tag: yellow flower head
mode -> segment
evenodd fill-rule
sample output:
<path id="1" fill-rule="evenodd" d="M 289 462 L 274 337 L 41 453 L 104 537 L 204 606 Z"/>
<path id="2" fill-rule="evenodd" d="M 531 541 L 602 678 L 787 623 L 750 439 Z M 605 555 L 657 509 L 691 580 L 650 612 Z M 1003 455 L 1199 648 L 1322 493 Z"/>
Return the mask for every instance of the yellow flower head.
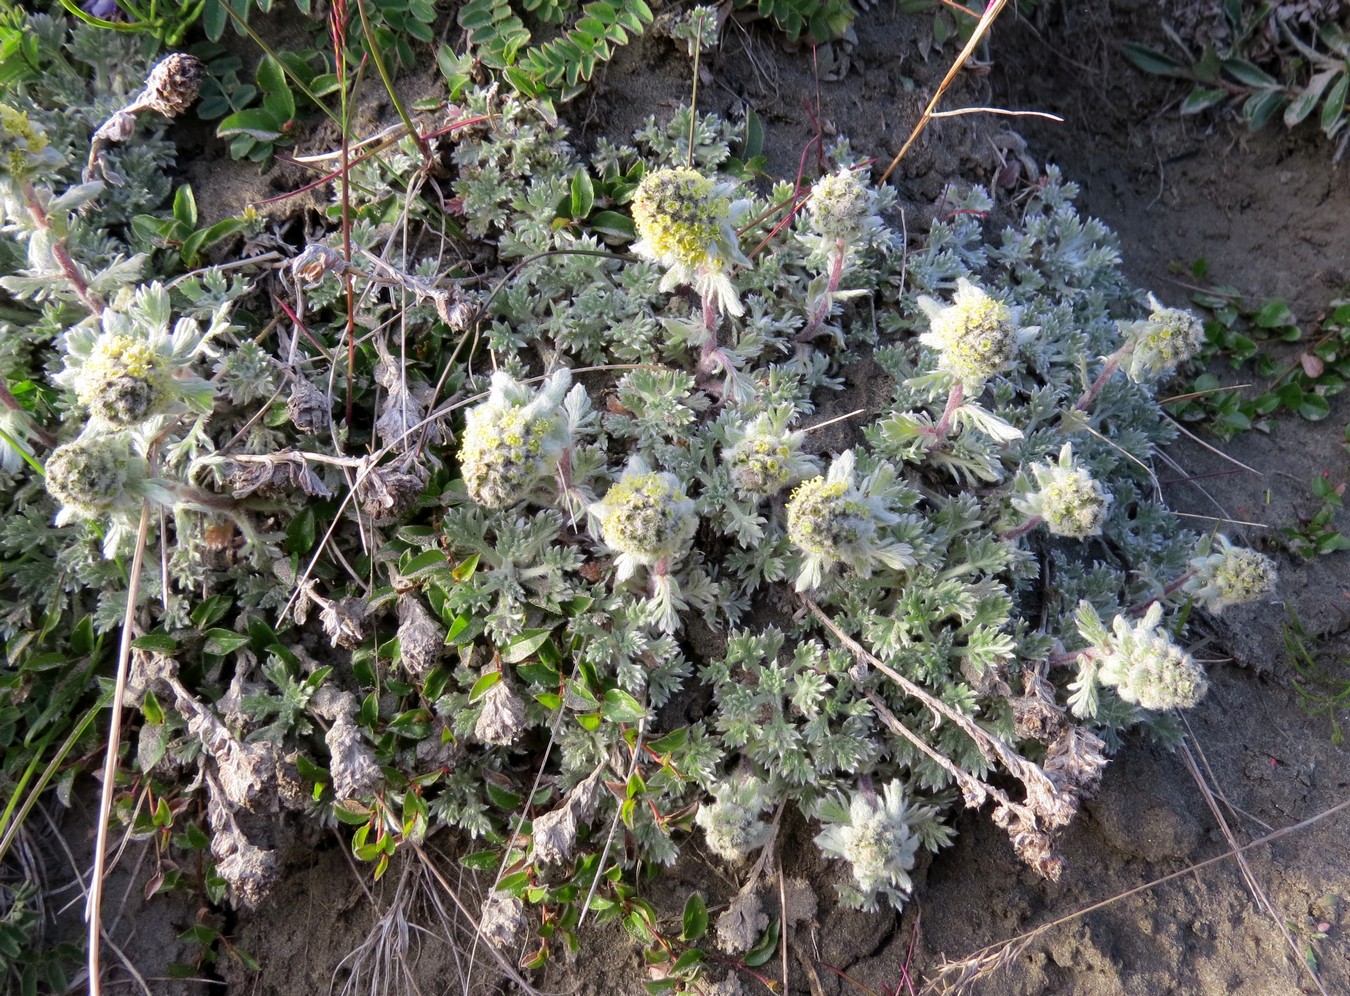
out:
<path id="1" fill-rule="evenodd" d="M 20 179 L 28 179 L 33 173 L 36 166 L 41 163 L 51 164 L 54 156 L 44 132 L 30 121 L 27 114 L 5 104 L 0 104 L 0 151 L 3 155 L 3 171 Z"/>
<path id="2" fill-rule="evenodd" d="M 594 506 L 605 543 L 626 558 L 624 576 L 631 574 L 633 565 L 649 564 L 679 556 L 685 552 L 698 524 L 695 506 L 678 480 L 672 474 L 647 471 L 644 465 L 630 465 L 630 469 L 610 488 L 603 501 Z"/>
<path id="3" fill-rule="evenodd" d="M 125 427 L 139 422 L 160 408 L 166 397 L 169 380 L 168 365 L 165 356 L 144 339 L 122 334 L 105 334 L 96 341 L 75 382 L 76 399 L 111 424 Z"/>
<path id="4" fill-rule="evenodd" d="M 632 246 L 635 254 L 663 265 L 668 270 L 661 286 L 664 291 L 688 284 L 732 314 L 741 314 L 743 309 L 727 274 L 733 263 L 750 264 L 739 249 L 733 219 L 743 211 L 744 202 L 733 202 L 731 184 L 717 183 L 689 167 L 679 167 L 659 170 L 644 177 L 633 197 L 632 212 L 639 241 Z"/>
<path id="5" fill-rule="evenodd" d="M 987 379 L 1007 367 L 1013 359 L 1020 344 L 1037 330 L 1018 328 L 1011 308 L 962 277 L 952 303 L 945 307 L 927 297 L 920 297 L 919 305 L 929 317 L 931 331 L 920 336 L 921 342 L 939 351 L 939 368 L 950 372 L 972 391 L 982 386 Z"/>

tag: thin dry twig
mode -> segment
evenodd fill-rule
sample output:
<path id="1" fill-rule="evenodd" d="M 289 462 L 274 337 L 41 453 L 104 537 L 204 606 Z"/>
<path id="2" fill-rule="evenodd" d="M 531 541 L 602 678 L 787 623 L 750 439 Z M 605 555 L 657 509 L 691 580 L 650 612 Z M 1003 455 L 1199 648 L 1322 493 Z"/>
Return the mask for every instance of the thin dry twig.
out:
<path id="1" fill-rule="evenodd" d="M 1181 751 L 1189 773 L 1199 788 L 1206 802 L 1233 854 L 1245 882 L 1257 903 L 1274 923 L 1294 957 L 1294 961 L 1302 966 L 1321 996 L 1330 996 L 1313 969 L 1302 956 L 1296 943 L 1284 921 L 1267 894 L 1257 880 L 1245 856 L 1238 848 L 1238 842 L 1215 797 L 1214 793 L 1202 774 L 1189 744 L 1183 741 Z"/>
<path id="2" fill-rule="evenodd" d="M 912 131 L 881 177 L 879 183 L 885 183 L 895 168 L 907 153 L 934 115 L 937 105 L 960 71 L 983 39 L 995 20 L 1006 5 L 1007 0 L 991 0 L 966 44 L 951 65 Z"/>
<path id="3" fill-rule="evenodd" d="M 96 821 L 96 838 L 85 917 L 88 925 L 87 967 L 89 976 L 90 996 L 100 996 L 100 942 L 102 938 L 102 902 L 108 832 L 114 793 L 121 728 L 122 706 L 128 678 L 138 595 L 150 520 L 150 502 L 144 500 L 128 584 L 127 599 L 120 643 L 114 693 L 110 708 L 110 719 L 98 815 Z"/>

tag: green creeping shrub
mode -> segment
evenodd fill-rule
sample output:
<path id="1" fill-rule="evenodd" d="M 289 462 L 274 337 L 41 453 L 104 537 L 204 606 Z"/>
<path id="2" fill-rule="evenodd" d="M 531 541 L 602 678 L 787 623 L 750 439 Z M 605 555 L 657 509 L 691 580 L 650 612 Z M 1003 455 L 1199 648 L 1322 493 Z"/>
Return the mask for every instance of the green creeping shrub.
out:
<path id="1" fill-rule="evenodd" d="M 421 159 L 410 139 L 352 168 L 350 257 L 336 232 L 296 253 L 274 310 L 235 268 L 156 282 L 97 235 L 106 191 L 76 186 L 35 102 L 0 116 L 8 287 L 20 301 L 6 326 L 0 608 L 11 668 L 62 691 L 69 709 L 94 708 L 109 634 L 131 611 L 134 768 L 163 802 L 145 832 L 205 850 L 200 879 L 174 878 L 213 901 L 256 904 L 279 872 L 276 820 L 350 826 L 352 851 L 382 874 L 398 851 L 447 826 L 469 844 L 462 863 L 480 874 L 484 936 L 507 947 L 533 922 L 526 966 L 577 947 L 584 919 L 619 920 L 643 944 L 657 992 L 699 985 L 710 923 L 701 899 L 691 898 L 678 931 L 662 923 L 641 888 L 699 832 L 734 875 L 771 845 L 789 805 L 814 824 L 820 853 L 837 861 L 839 899 L 859 908 L 904 904 L 918 853 L 948 844 L 954 805 L 985 807 L 1037 873 L 1059 875 L 1055 842 L 1127 728 L 1175 737 L 1170 712 L 1201 697 L 1206 676 L 1181 643 L 1184 610 L 1259 598 L 1275 580 L 1270 562 L 1219 537 L 1188 534 L 1161 503 L 1148 464 L 1173 433 L 1152 386 L 1201 347 L 1194 318 L 1142 300 L 1122 280 L 1112 234 L 1073 209 L 1074 186 L 1055 174 L 1001 230 L 982 189 L 965 189 L 920 245 L 906 245 L 892 222 L 893 194 L 873 188 L 845 142 L 809 189 L 752 187 L 736 170 L 753 152 L 726 122 L 682 111 L 582 160 L 558 126 L 522 100 L 466 88 L 465 115 L 492 123 L 437 139 L 452 178 L 433 200 L 408 184 Z M 817 431 L 853 369 L 869 361 L 891 378 L 890 400 L 833 449 Z M 467 234 L 487 246 L 470 274 L 401 229 L 444 231 L 444 204 L 462 206 Z M 714 932 L 749 970 L 773 956 L 779 927 L 738 913 Z M 623 230 L 608 217 L 628 210 L 635 236 L 627 254 L 605 248 Z M 134 820 L 130 782 L 115 791 L 114 814 Z"/>

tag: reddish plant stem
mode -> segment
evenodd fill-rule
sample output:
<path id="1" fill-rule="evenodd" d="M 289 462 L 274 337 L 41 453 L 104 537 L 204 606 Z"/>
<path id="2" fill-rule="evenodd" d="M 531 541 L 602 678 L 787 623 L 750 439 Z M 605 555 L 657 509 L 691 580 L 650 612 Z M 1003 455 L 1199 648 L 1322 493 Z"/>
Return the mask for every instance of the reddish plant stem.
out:
<path id="1" fill-rule="evenodd" d="M 952 385 L 944 412 L 933 430 L 936 442 L 940 442 L 945 439 L 949 432 L 952 420 L 956 412 L 960 407 L 964 399 L 964 384 L 958 379 Z"/>
<path id="2" fill-rule="evenodd" d="M 64 241 L 52 234 L 51 239 L 51 252 L 75 293 L 92 314 L 101 317 L 105 305 L 100 298 L 91 291 L 83 274 L 72 258 Z M 48 216 L 35 189 L 29 181 L 21 181 L 20 190 L 27 207 L 37 226 L 45 231 L 51 232 L 52 227 Z"/>
<path id="3" fill-rule="evenodd" d="M 1118 368 L 1123 360 L 1127 358 L 1133 350 L 1133 345 L 1127 344 L 1108 357 L 1102 370 L 1094 382 L 1084 393 L 1075 405 L 1076 410 L 1086 410 L 1087 406 L 1095 399 Z"/>
<path id="4" fill-rule="evenodd" d="M 1009 541 L 1017 539 L 1035 529 L 1044 521 L 1043 517 L 1039 515 L 1035 515 L 1030 518 L 1020 526 L 1002 534 L 998 538 L 1002 541 Z"/>
<path id="5" fill-rule="evenodd" d="M 833 251 L 830 256 L 831 262 L 827 287 L 805 327 L 797 337 L 800 341 L 810 341 L 816 334 L 828 316 L 833 296 L 837 291 L 841 282 L 846 251 L 845 242 L 841 239 L 836 241 Z"/>

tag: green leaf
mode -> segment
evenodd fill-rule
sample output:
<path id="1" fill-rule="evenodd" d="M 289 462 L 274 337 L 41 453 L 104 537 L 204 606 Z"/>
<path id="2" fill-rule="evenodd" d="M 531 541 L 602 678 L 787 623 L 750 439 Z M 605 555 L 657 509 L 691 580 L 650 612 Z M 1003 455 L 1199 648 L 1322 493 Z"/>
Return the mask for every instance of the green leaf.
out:
<path id="1" fill-rule="evenodd" d="M 1274 89 L 1256 92 L 1243 103 L 1242 113 L 1247 125 L 1253 130 L 1258 130 L 1266 125 L 1284 104 L 1287 98 L 1281 90 Z"/>
<path id="2" fill-rule="evenodd" d="M 1317 393 L 1305 393 L 1296 409 L 1300 416 L 1309 421 L 1320 421 L 1326 418 L 1330 412 L 1330 406 L 1326 399 Z"/>
<path id="3" fill-rule="evenodd" d="M 190 184 L 182 184 L 175 193 L 172 209 L 173 218 L 190 229 L 196 229 L 198 214 L 194 193 Z"/>
<path id="4" fill-rule="evenodd" d="M 689 896 L 684 907 L 682 918 L 682 931 L 680 939 L 686 942 L 693 942 L 699 940 L 707 931 L 709 919 L 706 905 L 701 895 L 696 892 Z"/>
<path id="5" fill-rule="evenodd" d="M 1222 69 L 1239 82 L 1245 85 L 1262 89 L 1274 89 L 1278 90 L 1281 86 L 1280 81 L 1249 61 L 1241 59 L 1227 59 L 1222 61 Z"/>
<path id="6" fill-rule="evenodd" d="M 457 564 L 451 573 L 451 577 L 457 582 L 463 583 L 468 581 L 474 574 L 479 563 L 480 557 L 478 553 L 474 553 Z"/>
<path id="7" fill-rule="evenodd" d="M 1299 124 L 1312 112 L 1323 93 L 1337 74 L 1346 70 L 1331 69 L 1314 74 L 1302 92 L 1291 101 L 1284 114 L 1284 124 L 1291 128 Z"/>
<path id="8" fill-rule="evenodd" d="M 757 967 L 764 964 L 772 958 L 777 948 L 780 932 L 780 921 L 776 918 L 771 921 L 767 930 L 760 939 L 744 957 L 744 963 L 750 967 Z"/>
<path id="9" fill-rule="evenodd" d="M 637 722 L 646 716 L 646 709 L 633 697 L 620 689 L 611 689 L 605 693 L 601 707 L 601 713 L 604 718 L 612 722 L 623 723 L 633 723 Z"/>
<path id="10" fill-rule="evenodd" d="M 191 622 L 199 629 L 203 629 L 219 621 L 235 603 L 231 596 L 223 594 L 218 594 L 206 598 L 193 609 L 190 615 Z"/>
<path id="11" fill-rule="evenodd" d="M 153 691 L 147 690 L 142 705 L 142 712 L 148 723 L 158 726 L 165 722 L 165 713 Z"/>
<path id="12" fill-rule="evenodd" d="M 150 633 L 133 641 L 132 646 L 136 649 L 167 655 L 172 655 L 178 651 L 177 641 L 169 635 L 162 633 Z"/>
<path id="13" fill-rule="evenodd" d="M 291 521 L 287 526 L 285 531 L 287 551 L 294 554 L 304 554 L 309 552 L 313 547 L 316 537 L 316 517 L 313 505 L 307 505 Z"/>
<path id="14" fill-rule="evenodd" d="M 472 687 L 469 698 L 470 702 L 474 702 L 492 688 L 501 682 L 502 676 L 501 671 L 492 671 L 481 676 L 477 679 Z"/>
<path id="15" fill-rule="evenodd" d="M 647 744 L 650 749 L 660 756 L 678 750 L 688 742 L 689 731 L 687 727 L 683 727 Z"/>
<path id="16" fill-rule="evenodd" d="M 1255 323 L 1261 328 L 1270 329 L 1280 328 L 1296 324 L 1296 320 L 1285 301 L 1277 297 L 1264 302 L 1254 318 Z"/>
<path id="17" fill-rule="evenodd" d="M 1330 90 L 1323 105 L 1320 124 L 1323 131 L 1329 134 L 1343 115 L 1350 92 L 1350 69 L 1346 69 Z"/>
<path id="18" fill-rule="evenodd" d="M 255 80 L 264 93 L 272 93 L 280 91 L 289 91 L 284 69 L 279 61 L 270 54 L 264 54 L 260 60 L 255 75 Z"/>
<path id="19" fill-rule="evenodd" d="M 282 137 L 284 120 L 279 120 L 263 108 L 248 108 L 230 115 L 222 120 L 217 129 L 217 137 L 226 138 L 241 136 L 262 142 L 271 142 Z"/>
<path id="20" fill-rule="evenodd" d="M 249 644 L 250 640 L 249 636 L 226 629 L 220 628 L 213 628 L 205 633 L 205 640 L 203 644 L 203 653 L 218 656 L 225 656 Z"/>
<path id="21" fill-rule="evenodd" d="M 1189 77 L 1191 73 L 1190 67 L 1185 63 L 1165 54 L 1137 43 L 1128 42 L 1122 45 L 1122 54 L 1137 67 L 1148 74 L 1175 77 Z"/>
<path id="22" fill-rule="evenodd" d="M 1214 88 L 1197 87 L 1186 97 L 1180 108 L 1180 114 L 1187 115 L 1198 113 L 1219 103 L 1227 95 L 1225 90 Z"/>
<path id="23" fill-rule="evenodd" d="M 570 186 L 570 217 L 577 220 L 582 220 L 589 216 L 594 205 L 595 194 L 593 184 L 590 177 L 585 168 L 578 168 L 572 178 Z"/>
<path id="24" fill-rule="evenodd" d="M 525 630 L 504 644 L 500 649 L 501 660 L 506 663 L 513 664 L 522 662 L 535 654 L 549 638 L 551 630 L 545 629 Z"/>
<path id="25" fill-rule="evenodd" d="M 635 229 L 631 218 L 619 212 L 608 210 L 602 210 L 587 219 L 588 225 L 593 231 L 620 239 L 630 240 L 636 237 Z"/>
<path id="26" fill-rule="evenodd" d="M 370 811 L 356 802 L 348 800 L 334 806 L 334 814 L 340 822 L 355 826 L 363 826 L 368 824 L 371 815 Z"/>

